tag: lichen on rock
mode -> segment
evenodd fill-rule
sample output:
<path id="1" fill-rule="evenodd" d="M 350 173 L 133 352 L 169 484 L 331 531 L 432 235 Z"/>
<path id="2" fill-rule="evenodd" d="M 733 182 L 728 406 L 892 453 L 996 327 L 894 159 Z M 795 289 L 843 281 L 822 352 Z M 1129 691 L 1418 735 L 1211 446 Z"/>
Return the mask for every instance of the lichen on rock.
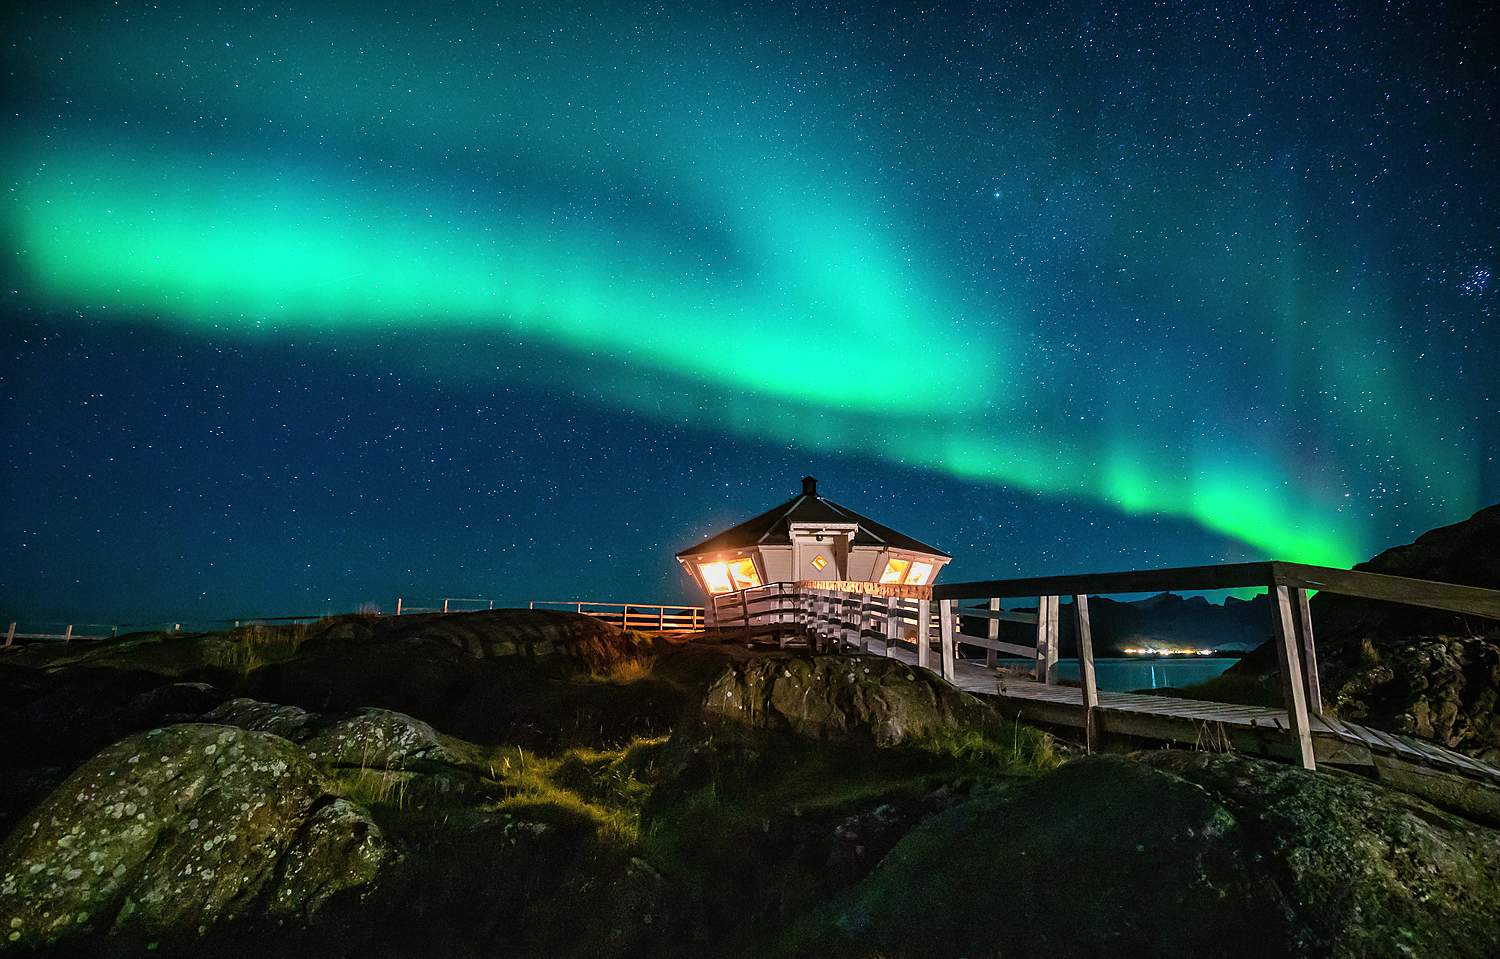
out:
<path id="1" fill-rule="evenodd" d="M 337 804 L 324 779 L 295 745 L 277 736 L 222 725 L 183 724 L 128 737 L 87 761 L 22 822 L 0 848 L 0 925 L 9 941 L 38 945 L 95 933 L 152 935 L 158 932 L 210 931 L 267 920 L 306 922 L 331 892 L 366 885 L 389 850 L 379 829 L 357 806 Z M 280 869 L 282 862 L 297 862 L 293 870 Z"/>

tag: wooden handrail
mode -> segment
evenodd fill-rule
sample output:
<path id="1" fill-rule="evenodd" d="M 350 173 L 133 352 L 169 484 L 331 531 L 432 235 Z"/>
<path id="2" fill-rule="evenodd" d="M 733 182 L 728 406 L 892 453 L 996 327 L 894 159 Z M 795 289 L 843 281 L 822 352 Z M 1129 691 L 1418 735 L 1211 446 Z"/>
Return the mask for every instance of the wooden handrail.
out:
<path id="1" fill-rule="evenodd" d="M 1306 589 L 1426 607 L 1500 620 L 1500 591 L 1368 572 L 1272 561 L 1260 562 L 1107 573 L 1097 573 L 944 584 L 933 586 L 933 599 L 1009 598 L 1052 595 L 1087 595 L 1192 591 L 1256 587 L 1282 587 Z"/>
<path id="2" fill-rule="evenodd" d="M 839 643 L 851 642 L 865 649 L 865 621 L 874 616 L 886 616 L 888 634 L 894 621 L 916 618 L 919 667 L 928 665 L 932 636 L 931 603 L 936 602 L 940 669 L 943 679 L 954 681 L 954 658 L 959 644 L 988 649 L 987 662 L 993 666 L 994 652 L 1035 655 L 1037 678 L 1050 684 L 1056 681 L 1061 596 L 1071 596 L 1079 641 L 1078 656 L 1089 735 L 1092 739 L 1092 711 L 1098 704 L 1087 601 L 1088 595 L 1218 590 L 1251 587 L 1269 590 L 1272 600 L 1271 624 L 1290 730 L 1304 768 L 1315 768 L 1308 716 L 1323 713 L 1309 602 L 1311 590 L 1424 607 L 1500 620 L 1500 591 L 1368 572 L 1273 561 L 1260 562 L 945 584 L 932 587 L 930 597 L 917 598 L 914 618 L 906 605 L 913 600 L 879 596 L 865 583 L 776 583 L 726 594 L 749 631 L 753 608 L 775 601 L 778 612 L 782 596 L 793 595 L 796 613 L 819 640 L 836 632 Z M 999 642 L 997 629 L 1000 620 L 1037 625 L 1036 649 Z M 999 599 L 1038 596 L 1039 606 L 1036 614 L 1003 611 Z M 958 631 L 960 618 L 988 620 L 988 637 L 969 636 Z M 957 602 L 972 599 L 988 599 L 988 609 L 960 609 Z M 858 610 L 851 626 L 846 610 Z M 900 639 L 887 635 L 887 648 Z"/>
<path id="3" fill-rule="evenodd" d="M 568 601 L 533 601 L 528 604 L 529 610 L 541 607 L 568 607 L 581 614 L 596 617 L 612 623 L 617 621 L 622 629 L 633 628 L 663 632 L 692 632 L 704 628 L 704 607 L 672 604 L 608 603 L 572 600 Z"/>

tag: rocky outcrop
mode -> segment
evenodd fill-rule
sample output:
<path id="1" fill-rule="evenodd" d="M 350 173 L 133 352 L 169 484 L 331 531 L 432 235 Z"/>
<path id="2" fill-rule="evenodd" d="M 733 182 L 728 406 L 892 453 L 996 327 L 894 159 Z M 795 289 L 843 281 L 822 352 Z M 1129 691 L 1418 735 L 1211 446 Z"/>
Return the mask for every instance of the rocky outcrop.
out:
<path id="1" fill-rule="evenodd" d="M 86 762 L 0 846 L 0 928 L 10 942 L 40 945 L 101 932 L 127 941 L 204 935 L 272 923 L 307 924 L 331 895 L 366 888 L 391 852 L 381 832 L 362 809 L 330 794 L 324 779 L 297 747 L 280 737 L 218 725 L 177 725 L 129 737 Z"/>
<path id="2" fill-rule="evenodd" d="M 392 617 L 346 615 L 303 627 L 245 627 L 204 634 L 153 632 L 94 642 L 38 644 L 4 651 L 0 665 L 0 821 L 1 836 L 80 763 L 108 745 L 137 732 L 188 721 L 230 699 L 248 697 L 283 715 L 275 724 L 253 727 L 291 737 L 300 715 L 342 713 L 373 706 L 418 717 L 450 735 L 481 743 L 511 742 L 532 749 L 593 736 L 616 741 L 669 728 L 686 702 L 669 683 L 597 689 L 579 680 L 623 661 L 650 657 L 654 641 L 587 616 L 556 611 L 496 610 L 483 612 Z"/>
<path id="3" fill-rule="evenodd" d="M 959 727 L 986 729 L 998 720 L 993 711 L 973 697 L 941 682 L 931 672 L 916 669 L 896 660 L 873 656 L 798 655 L 746 661 L 727 668 L 711 686 L 703 706 L 705 721 L 721 735 L 740 729 L 783 731 L 819 740 L 885 746 L 923 739 L 941 730 Z"/>
<path id="4" fill-rule="evenodd" d="M 1490 588 L 1500 588 L 1500 503 L 1478 511 L 1464 521 L 1429 531 L 1410 544 L 1387 549 L 1370 560 L 1353 567 L 1360 570 Z"/>
<path id="5" fill-rule="evenodd" d="M 1323 700 L 1341 718 L 1380 729 L 1423 737 L 1446 747 L 1492 761 L 1500 758 L 1500 622 L 1476 616 L 1321 592 L 1310 601 Z M 1500 508 L 1499 504 L 1479 512 L 1463 522 L 1431 531 L 1410 544 L 1389 549 L 1353 569 L 1500 590 Z M 1277 656 L 1269 641 L 1225 672 L 1226 678 L 1240 680 L 1239 696 L 1258 687 L 1257 701 L 1280 704 Z"/>
<path id="6" fill-rule="evenodd" d="M 598 843 L 599 822 L 535 777 L 502 783 L 486 760 L 495 752 L 446 736 L 414 717 L 374 708 L 332 717 L 239 698 L 208 713 L 215 722 L 173 726 L 128 738 L 90 759 L 28 816 L 0 849 L 0 916 L 9 943 L 82 952 L 184 956 L 233 948 L 248 956 L 287 950 L 334 956 L 356 946 L 369 956 L 412 954 L 432 945 L 439 925 L 462 950 L 483 942 L 499 947 L 567 924 L 556 921 L 571 907 L 616 908 L 616 897 L 641 901 L 627 857 Z M 593 938 L 627 944 L 652 930 L 603 930 L 589 923 Z M 538 795 L 536 802 L 494 807 L 517 793 Z M 588 793 L 594 785 L 585 769 L 579 788 Z M 376 823 L 369 808 L 382 809 L 384 827 Z M 548 902 L 544 918 L 529 915 Z"/>
<path id="7" fill-rule="evenodd" d="M 1388 549 L 1366 562 L 1353 566 L 1357 570 L 1500 590 L 1500 503 L 1478 512 L 1465 521 L 1425 533 L 1413 543 Z M 1500 635 L 1500 622 L 1441 611 L 1320 592 L 1311 602 L 1320 648 L 1357 651 L 1366 639 L 1380 643 L 1416 637 L 1488 637 L 1493 640 Z"/>
<path id="8" fill-rule="evenodd" d="M 1400 733 L 1414 735 L 1492 762 L 1500 761 L 1500 713 L 1496 710 L 1500 691 L 1500 645 L 1483 639 L 1437 637 L 1375 640 L 1366 638 L 1357 653 L 1333 659 L 1324 672 L 1324 697 L 1343 718 Z"/>
<path id="9" fill-rule="evenodd" d="M 935 817 L 906 836 L 869 879 L 848 894 L 833 912 L 833 932 L 821 937 L 803 954 L 903 957 L 971 956 L 1346 957 L 1489 957 L 1500 951 L 1500 835 L 1359 779 L 1319 773 L 1228 755 L 1167 752 L 1134 758 L 1098 757 L 1077 761 L 1032 783 L 990 791 Z"/>
<path id="10" fill-rule="evenodd" d="M 1500 714 L 1495 711 L 1500 694 L 1500 623 L 1485 618 L 1324 593 L 1314 597 L 1312 605 L 1325 700 L 1343 717 L 1394 732 L 1413 734 L 1484 759 L 1500 759 Z M 1411 544 L 1387 550 L 1354 569 L 1500 590 L 1500 509 L 1499 505 L 1480 511 L 1464 522 L 1430 531 Z"/>
<path id="11" fill-rule="evenodd" d="M 307 639 L 292 658 L 250 672 L 246 685 L 273 679 L 300 693 L 290 702 L 231 697 L 200 675 L 73 664 L 53 672 L 20 670 L 19 699 L 0 704 L 22 727 L 35 768 L 67 780 L 28 807 L 0 846 L 0 948 L 41 955 L 398 957 L 412 955 L 603 956 L 802 955 L 1209 956 L 1489 956 L 1498 952 L 1497 833 L 1365 780 L 1236 758 L 1176 752 L 1082 760 L 1059 768 L 1046 735 L 1000 722 L 992 710 L 921 671 L 881 657 L 797 655 L 738 646 L 656 648 L 647 668 L 594 674 L 569 652 L 491 654 L 502 640 L 446 640 L 416 624 L 408 637 Z M 89 696 L 67 690 L 68 675 L 136 723 L 208 703 L 199 721 L 126 736 L 76 765 L 74 741 L 47 753 L 47 727 L 23 724 L 65 716 L 81 734 Z M 479 741 L 453 732 L 466 709 L 492 716 L 486 735 L 512 729 L 510 716 L 549 726 L 517 733 L 571 746 L 537 751 L 525 740 Z M 655 709 L 675 735 L 614 739 Z M 405 696 L 417 711 L 408 714 L 377 702 Z M 321 704 L 370 697 L 356 708 Z M 41 789 L 45 775 L 13 794 Z"/>

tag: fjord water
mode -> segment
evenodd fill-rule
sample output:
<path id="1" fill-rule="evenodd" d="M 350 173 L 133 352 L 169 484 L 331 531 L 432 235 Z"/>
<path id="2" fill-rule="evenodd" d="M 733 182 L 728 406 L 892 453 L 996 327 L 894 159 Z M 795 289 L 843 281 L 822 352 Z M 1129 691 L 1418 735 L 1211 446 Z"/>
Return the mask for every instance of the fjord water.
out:
<path id="1" fill-rule="evenodd" d="M 1128 691 L 1169 687 L 1181 687 L 1204 681 L 1220 674 L 1239 660 L 1231 657 L 1174 657 L 1136 656 L 1099 658 L 1095 660 L 1096 680 L 1099 689 L 1110 691 Z M 1059 679 L 1077 681 L 1080 675 L 1077 660 L 1064 660 L 1058 663 Z M 1009 668 L 1025 670 L 1031 669 L 1034 661 L 1017 658 L 1000 659 L 1000 664 Z"/>

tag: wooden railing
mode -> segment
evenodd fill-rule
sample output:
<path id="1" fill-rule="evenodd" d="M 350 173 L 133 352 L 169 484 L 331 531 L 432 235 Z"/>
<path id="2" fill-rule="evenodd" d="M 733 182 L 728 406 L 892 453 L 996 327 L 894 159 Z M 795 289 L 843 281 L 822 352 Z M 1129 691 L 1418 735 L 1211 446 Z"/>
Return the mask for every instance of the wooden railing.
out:
<path id="1" fill-rule="evenodd" d="M 19 621 L 14 621 L 9 624 L 5 639 L 4 646 L 9 647 L 13 645 L 15 640 L 60 640 L 66 642 L 96 640 L 110 638 L 118 634 L 118 627 L 108 624 L 66 624 L 63 633 L 35 632 L 17 632 Z M 107 634 L 90 634 L 74 633 L 77 628 L 86 629 L 107 629 L 111 631 Z M 42 624 L 46 625 L 62 625 L 60 624 Z"/>
<path id="2" fill-rule="evenodd" d="M 600 619 L 624 629 L 670 633 L 698 632 L 704 629 L 705 623 L 704 607 L 676 605 L 622 604 L 581 601 L 534 601 L 528 604 L 529 609 L 549 608 L 570 610 Z"/>
<path id="3" fill-rule="evenodd" d="M 459 598 L 443 598 L 439 600 L 419 600 L 415 602 L 440 603 L 440 605 L 417 606 L 398 596 L 396 607 L 395 616 L 429 613 L 470 612 L 494 609 L 494 600 L 489 599 Z"/>
<path id="4" fill-rule="evenodd" d="M 1057 683 L 1062 596 L 1072 596 L 1071 611 L 1077 630 L 1077 657 L 1087 726 L 1099 701 L 1094 667 L 1088 596 L 1260 587 L 1271 592 L 1271 625 L 1289 724 L 1303 767 L 1315 768 L 1308 714 L 1323 712 L 1309 597 L 1313 590 L 1437 609 L 1500 620 L 1500 591 L 1365 572 L 1272 561 L 1266 562 L 947 584 L 930 587 L 929 596 L 881 596 L 881 587 L 871 584 L 835 584 L 839 589 L 817 589 L 808 584 L 778 583 L 714 597 L 714 618 L 719 627 L 743 628 L 748 636 L 775 634 L 783 645 L 791 636 L 806 636 L 817 649 L 831 644 L 866 649 L 871 637 L 893 646 L 915 646 L 917 664 L 930 669 L 936 631 L 936 672 L 954 682 L 960 645 L 986 649 L 986 665 L 995 666 L 1000 653 L 1032 659 L 1037 682 Z M 998 623 L 1007 621 L 1036 626 L 1035 647 L 1000 641 Z M 1004 611 L 1001 599 L 1037 598 L 1037 612 Z M 968 635 L 959 629 L 963 619 L 988 620 L 987 636 Z M 985 599 L 984 607 L 959 607 L 960 601 Z"/>

